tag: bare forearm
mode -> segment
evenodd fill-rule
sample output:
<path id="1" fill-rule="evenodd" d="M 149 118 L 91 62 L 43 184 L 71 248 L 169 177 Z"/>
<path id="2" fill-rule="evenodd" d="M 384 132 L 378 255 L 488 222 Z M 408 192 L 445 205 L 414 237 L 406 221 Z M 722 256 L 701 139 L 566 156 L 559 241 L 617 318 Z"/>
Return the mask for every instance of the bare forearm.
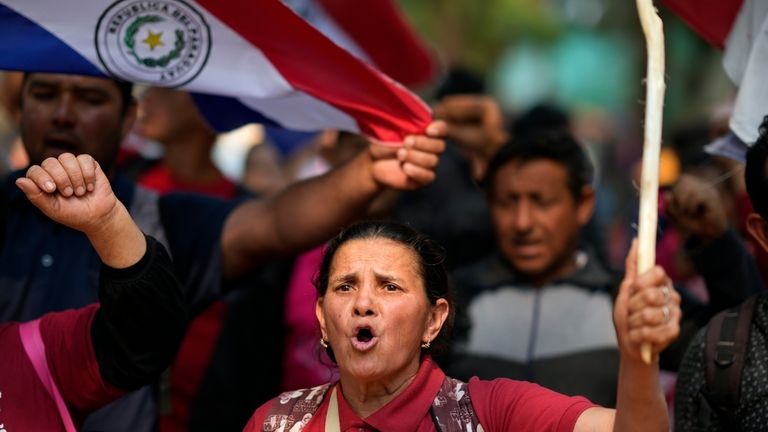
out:
<path id="1" fill-rule="evenodd" d="M 648 432 L 669 430 L 669 422 L 666 403 L 659 382 L 658 359 L 651 365 L 646 365 L 640 362 L 623 360 L 620 366 L 616 413 L 613 431 L 637 431 Z"/>
<path id="2" fill-rule="evenodd" d="M 383 189 L 371 176 L 370 157 L 365 152 L 348 163 L 322 176 L 297 183 L 288 188 L 282 193 L 268 200 L 247 202 L 235 209 L 226 221 L 222 235 L 222 249 L 226 276 L 236 276 L 261 261 L 277 254 L 281 255 L 299 252 L 317 245 L 330 238 L 343 226 L 364 214 L 372 201 Z"/>
<path id="3" fill-rule="evenodd" d="M 85 233 L 103 263 L 113 268 L 120 269 L 129 267 L 135 264 L 144 256 L 146 249 L 146 243 L 144 235 L 131 218 L 127 209 L 118 201 L 108 218 L 106 217 L 104 223 Z"/>

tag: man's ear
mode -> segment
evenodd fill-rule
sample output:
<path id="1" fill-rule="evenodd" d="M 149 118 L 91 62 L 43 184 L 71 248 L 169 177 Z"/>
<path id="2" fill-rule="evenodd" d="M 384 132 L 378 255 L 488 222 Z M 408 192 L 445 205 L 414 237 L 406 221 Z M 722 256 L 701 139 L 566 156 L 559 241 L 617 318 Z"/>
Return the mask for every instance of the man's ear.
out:
<path id="1" fill-rule="evenodd" d="M 753 212 L 748 215 L 746 221 L 746 228 L 753 237 L 760 245 L 764 251 L 768 252 L 768 221 L 758 214 Z"/>
<path id="2" fill-rule="evenodd" d="M 577 219 L 581 227 L 584 226 L 589 222 L 593 212 L 595 204 L 595 192 L 591 185 L 586 185 L 582 187 L 580 198 L 577 203 Z"/>
<path id="3" fill-rule="evenodd" d="M 124 114 L 122 128 L 121 127 L 122 138 L 126 137 L 131 130 L 137 117 L 138 109 L 138 103 L 136 100 L 132 100 L 128 105 Z"/>

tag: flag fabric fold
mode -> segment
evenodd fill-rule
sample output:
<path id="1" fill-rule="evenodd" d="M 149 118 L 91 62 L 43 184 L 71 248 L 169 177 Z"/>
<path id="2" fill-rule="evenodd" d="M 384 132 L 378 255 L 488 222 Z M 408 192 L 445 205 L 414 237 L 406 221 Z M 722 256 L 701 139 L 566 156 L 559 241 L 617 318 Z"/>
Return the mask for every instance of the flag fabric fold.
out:
<path id="1" fill-rule="evenodd" d="M 710 44 L 722 49 L 740 10 L 743 0 L 661 0 L 665 5 L 676 14 L 704 39 Z"/>
<path id="2" fill-rule="evenodd" d="M 434 56 L 402 14 L 394 0 L 361 1 L 357 0 L 283 0 L 286 4 L 333 41 L 354 55 L 368 62 L 395 80 L 409 86 L 417 86 L 425 84 L 434 78 L 438 70 Z"/>
<path id="3" fill-rule="evenodd" d="M 709 151 L 743 161 L 745 149 L 754 143 L 758 136 L 758 128 L 764 116 L 768 114 L 768 107 L 765 103 L 768 98 L 768 82 L 765 78 L 768 67 L 768 1 L 762 0 L 662 0 L 666 5 L 686 22 L 709 43 L 724 50 L 723 67 L 730 79 L 739 87 L 729 125 L 734 135 L 714 142 L 707 147 Z"/>
<path id="4" fill-rule="evenodd" d="M 310 131 L 331 128 L 361 133 L 385 142 L 399 142 L 407 134 L 422 132 L 432 117 L 428 107 L 405 88 L 336 45 L 278 0 L 235 2 L 163 0 L 72 0 L 57 7 L 44 0 L 0 0 L 0 69 L 56 72 L 111 76 L 130 81 L 152 85 L 174 87 L 202 94 L 198 100 L 215 99 L 223 106 L 237 107 L 237 112 L 209 108 L 205 114 L 214 126 L 237 126 L 239 122 L 260 120 L 287 128 Z"/>

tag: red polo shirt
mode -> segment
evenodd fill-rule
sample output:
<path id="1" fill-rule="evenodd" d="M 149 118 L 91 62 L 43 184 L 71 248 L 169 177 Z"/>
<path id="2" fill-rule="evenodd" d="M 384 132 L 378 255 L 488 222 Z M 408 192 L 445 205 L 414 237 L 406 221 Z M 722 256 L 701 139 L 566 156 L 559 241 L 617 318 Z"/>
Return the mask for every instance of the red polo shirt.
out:
<path id="1" fill-rule="evenodd" d="M 469 382 L 469 390 L 475 412 L 485 431 L 572 431 L 578 418 L 585 409 L 595 406 L 582 397 L 568 397 L 531 383 L 504 379 L 485 381 L 474 378 Z M 430 412 L 431 405 L 443 381 L 445 375 L 429 357 L 425 357 L 415 378 L 404 391 L 386 405 L 365 419 L 356 415 L 343 396 L 341 386 L 337 386 L 337 393 L 341 431 L 408 431 L 429 432 L 436 431 Z M 273 423 L 266 417 L 278 397 L 258 408 L 245 428 L 244 432 L 261 431 L 263 425 Z M 321 405 L 303 430 L 309 432 L 324 432 L 326 415 L 331 394 L 329 390 Z"/>

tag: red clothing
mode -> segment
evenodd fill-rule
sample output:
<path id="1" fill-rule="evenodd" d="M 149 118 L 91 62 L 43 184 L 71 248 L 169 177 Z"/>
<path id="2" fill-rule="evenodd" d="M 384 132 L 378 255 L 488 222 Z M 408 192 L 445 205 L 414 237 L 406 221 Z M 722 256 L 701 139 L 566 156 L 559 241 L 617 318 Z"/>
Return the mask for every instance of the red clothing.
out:
<path id="1" fill-rule="evenodd" d="M 578 418 L 585 409 L 595 406 L 582 397 L 567 397 L 531 383 L 504 379 L 485 381 L 474 378 L 468 384 L 474 410 L 480 423 L 486 432 L 503 431 L 572 431 Z M 445 377 L 444 373 L 429 357 L 425 357 L 415 378 L 403 392 L 383 407 L 365 419 L 358 417 L 343 397 L 341 386 L 336 385 L 341 431 L 410 431 L 427 432 L 436 431 L 430 412 L 430 407 Z M 331 394 L 329 389 L 323 402 L 304 429 L 307 432 L 324 432 L 326 415 Z M 270 419 L 265 418 L 278 397 L 258 408 L 245 428 L 243 432 L 258 432 Z"/>
<path id="2" fill-rule="evenodd" d="M 99 306 L 93 305 L 80 309 L 47 314 L 41 320 L 40 331 L 45 347 L 47 362 L 53 378 L 76 424 L 80 423 L 87 414 L 124 394 L 124 392 L 107 384 L 102 380 L 93 347 L 91 335 L 91 323 Z M 0 424 L 8 432 L 39 431 L 53 432 L 65 430 L 54 401 L 37 375 L 23 347 L 19 333 L 19 323 L 0 323 Z"/>
<path id="3" fill-rule="evenodd" d="M 161 194 L 166 194 L 172 192 L 187 192 L 194 193 L 226 199 L 231 199 L 235 197 L 237 192 L 237 185 L 223 176 L 211 183 L 207 184 L 187 183 L 174 178 L 166 166 L 161 163 L 141 175 L 138 179 L 139 184 L 149 189 L 154 190 Z"/>
<path id="4" fill-rule="evenodd" d="M 159 427 L 160 432 L 183 432 L 189 429 L 190 411 L 198 394 L 215 349 L 229 306 L 223 301 L 217 300 L 201 313 L 192 319 L 171 368 L 170 379 L 170 411 L 160 416 Z"/>
<path id="5" fill-rule="evenodd" d="M 286 332 L 283 359 L 282 377 L 280 390 L 285 391 L 300 388 L 306 388 L 315 386 L 338 379 L 337 369 L 328 367 L 332 364 L 325 351 L 320 350 L 318 342 L 320 335 L 315 314 L 316 291 L 312 283 L 313 278 L 322 261 L 323 247 L 321 246 L 297 256 L 285 296 L 284 321 Z"/>

